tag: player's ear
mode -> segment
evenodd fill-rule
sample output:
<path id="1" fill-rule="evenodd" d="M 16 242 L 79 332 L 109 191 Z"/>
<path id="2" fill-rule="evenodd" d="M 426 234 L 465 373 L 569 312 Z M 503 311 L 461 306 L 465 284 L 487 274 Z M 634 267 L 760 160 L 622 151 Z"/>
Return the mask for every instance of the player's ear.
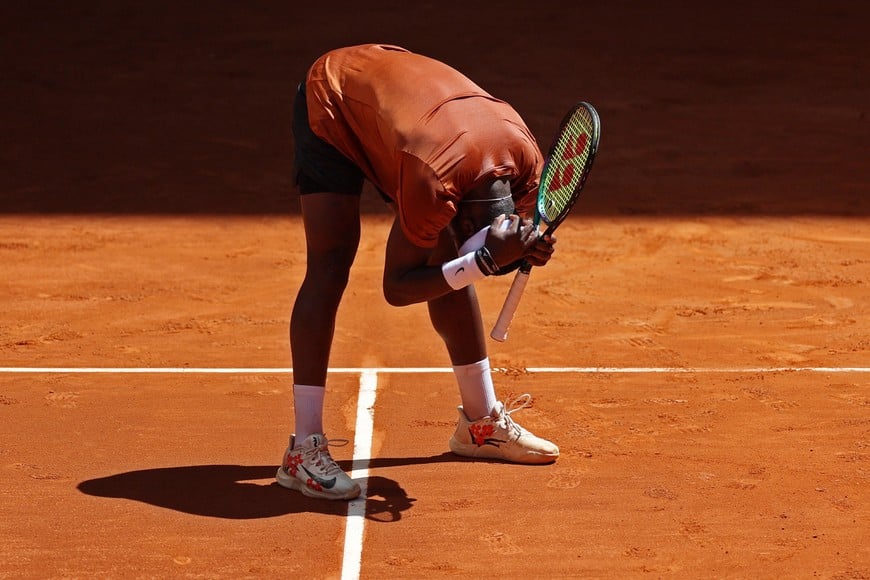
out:
<path id="1" fill-rule="evenodd" d="M 471 212 L 460 209 L 451 221 L 451 225 L 460 245 L 466 240 L 476 233 L 479 229 L 472 216 Z"/>

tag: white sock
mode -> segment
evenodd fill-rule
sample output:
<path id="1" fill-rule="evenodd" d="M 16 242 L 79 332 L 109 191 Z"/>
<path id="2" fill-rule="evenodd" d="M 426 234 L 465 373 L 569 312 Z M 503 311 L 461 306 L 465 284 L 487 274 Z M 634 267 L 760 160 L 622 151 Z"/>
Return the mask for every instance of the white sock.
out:
<path id="1" fill-rule="evenodd" d="M 293 388 L 295 417 L 295 439 L 298 445 L 313 433 L 323 433 L 322 419 L 325 390 L 323 386 L 300 385 L 294 384 Z"/>
<path id="2" fill-rule="evenodd" d="M 466 365 L 453 366 L 453 370 L 458 383 L 463 409 L 469 420 L 474 421 L 490 415 L 497 401 L 492 380 L 489 359 L 485 358 L 478 362 Z"/>

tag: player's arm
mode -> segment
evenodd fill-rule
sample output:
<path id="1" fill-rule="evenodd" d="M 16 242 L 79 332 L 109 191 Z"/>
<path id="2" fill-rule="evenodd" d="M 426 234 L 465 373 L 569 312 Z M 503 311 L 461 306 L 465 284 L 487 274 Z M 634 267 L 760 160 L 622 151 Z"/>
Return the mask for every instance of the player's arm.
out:
<path id="1" fill-rule="evenodd" d="M 552 251 L 551 245 L 535 239 L 530 225 L 522 225 L 517 218 L 513 228 L 499 231 L 496 236 L 493 226 L 487 239 L 487 245 L 493 249 L 489 255 L 491 263 L 472 253 L 458 257 L 453 237 L 448 230 L 442 231 L 435 248 L 422 248 L 411 243 L 404 234 L 397 218 L 394 222 L 387 242 L 383 286 L 385 298 L 391 305 L 401 306 L 428 301 L 464 287 L 492 273 L 486 266 L 499 267 L 523 257 L 530 257 L 538 263 L 545 263 Z"/>
<path id="2" fill-rule="evenodd" d="M 451 255 L 449 249 L 452 244 L 451 235 L 446 230 L 442 233 L 435 248 L 422 248 L 411 243 L 405 236 L 397 217 L 394 222 L 389 235 L 386 248 L 383 287 L 385 297 L 388 303 L 394 306 L 401 306 L 428 301 L 454 291 L 443 276 L 440 258 Z M 452 253 L 455 258 L 455 248 Z"/>

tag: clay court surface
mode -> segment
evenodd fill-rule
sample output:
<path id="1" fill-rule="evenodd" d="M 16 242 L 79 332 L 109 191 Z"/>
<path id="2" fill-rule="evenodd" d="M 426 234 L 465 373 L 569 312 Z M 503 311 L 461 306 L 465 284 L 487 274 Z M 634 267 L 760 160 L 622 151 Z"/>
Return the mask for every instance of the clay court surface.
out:
<path id="1" fill-rule="evenodd" d="M 284 4 L 177 6 L 171 3 L 7 4 L 0 8 L 0 31 L 9 71 L 0 80 L 3 125 L 0 182 L 0 578 L 440 578 L 868 578 L 870 506 L 870 217 L 868 165 L 866 8 L 849 2 L 789 3 L 790 27 L 776 8 L 747 2 L 701 9 L 673 1 L 643 8 L 627 3 L 579 3 L 571 11 L 387 3 L 365 11 L 296 9 Z M 423 307 L 391 308 L 379 289 L 389 217 L 372 191 L 366 191 L 362 244 L 338 322 L 327 400 L 327 435 L 350 440 L 332 454 L 365 485 L 365 499 L 349 504 L 311 500 L 277 486 L 273 480 L 293 419 L 287 326 L 294 295 L 304 273 L 304 241 L 291 179 L 290 94 L 311 59 L 336 45 L 387 41 L 446 60 L 518 108 L 544 147 L 562 112 L 578 97 L 594 102 L 603 118 L 602 148 L 585 197 L 559 234 L 557 255 L 548 267 L 535 270 L 507 343 L 489 342 L 499 395 L 533 394 L 533 405 L 514 417 L 561 446 L 556 464 L 534 467 L 467 461 L 447 452 L 458 400 L 448 361 Z M 510 282 L 506 277 L 477 284 L 487 327 L 493 323 Z M 457 34 L 460 23 L 513 30 L 518 22 L 525 35 L 500 33 L 494 48 L 481 36 Z M 583 7 L 596 27 L 581 37 L 571 25 Z"/>

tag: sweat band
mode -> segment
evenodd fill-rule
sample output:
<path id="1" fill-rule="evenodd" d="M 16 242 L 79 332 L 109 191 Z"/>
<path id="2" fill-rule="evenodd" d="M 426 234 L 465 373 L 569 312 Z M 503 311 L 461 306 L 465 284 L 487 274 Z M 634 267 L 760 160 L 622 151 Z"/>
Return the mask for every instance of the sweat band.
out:
<path id="1" fill-rule="evenodd" d="M 512 197 L 512 193 L 504 196 L 495 198 L 475 199 L 465 199 L 459 200 L 459 203 L 478 203 L 482 202 L 489 203 L 498 201 L 502 201 L 508 199 Z"/>
<path id="2" fill-rule="evenodd" d="M 491 226 L 485 226 L 464 242 L 459 249 L 459 254 L 463 255 L 468 252 L 482 248 L 484 245 Z M 509 219 L 505 219 L 501 224 L 500 228 L 502 231 L 506 231 L 511 227 L 513 222 Z"/>
<path id="3" fill-rule="evenodd" d="M 475 257 L 476 253 L 473 251 L 443 264 L 442 267 L 442 274 L 450 287 L 455 290 L 461 289 L 485 277 L 486 275 L 479 266 Z"/>

